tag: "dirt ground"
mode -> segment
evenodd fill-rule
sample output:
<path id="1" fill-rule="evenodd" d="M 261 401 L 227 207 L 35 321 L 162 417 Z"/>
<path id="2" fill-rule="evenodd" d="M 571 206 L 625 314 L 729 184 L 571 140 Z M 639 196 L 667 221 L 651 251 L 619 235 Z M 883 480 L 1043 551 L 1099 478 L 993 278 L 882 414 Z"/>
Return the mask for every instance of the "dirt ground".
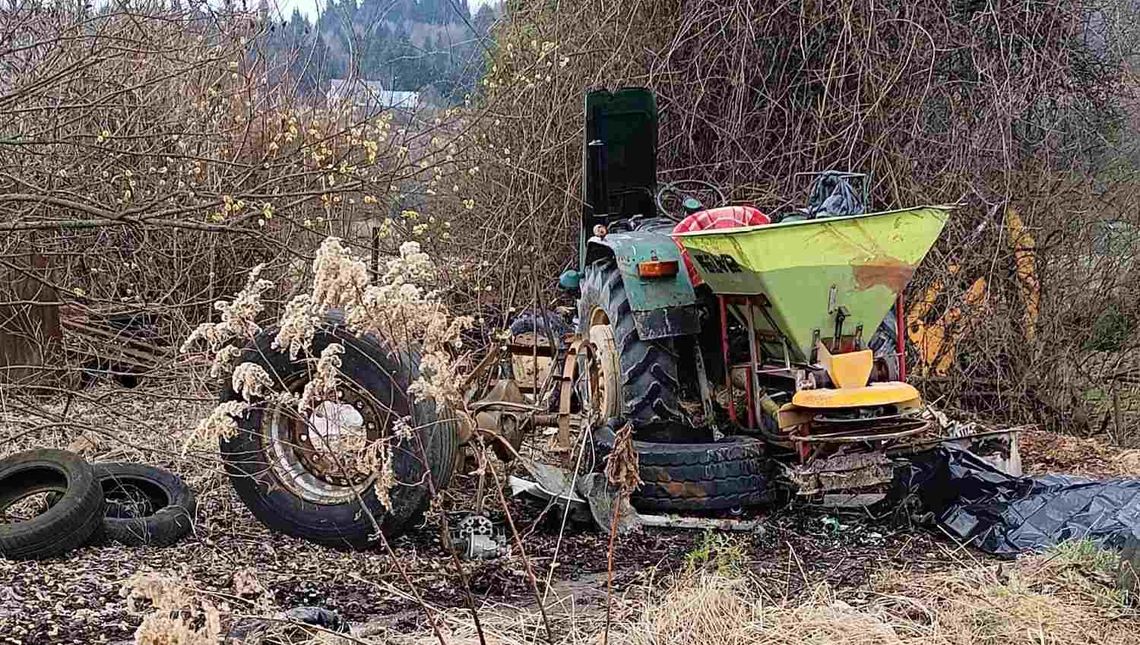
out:
<path id="1" fill-rule="evenodd" d="M 130 640 L 141 617 L 129 612 L 121 590 L 124 581 L 140 571 L 168 572 L 212 598 L 224 612 L 262 614 L 310 604 L 332 609 L 349 621 L 394 633 L 420 632 L 428 627 L 419 604 L 409 592 L 408 579 L 426 603 L 441 609 L 467 607 L 468 598 L 455 564 L 439 541 L 438 518 L 391 543 L 391 554 L 384 549 L 360 553 L 333 550 L 267 531 L 240 503 L 208 455 L 191 449 L 183 459 L 175 439 L 144 444 L 138 433 L 153 426 L 187 427 L 203 403 L 170 399 L 157 406 L 131 398 L 113 405 L 85 402 L 78 408 L 86 426 L 115 429 L 114 434 L 135 438 L 130 447 L 88 435 L 90 458 L 139 460 L 168 467 L 183 474 L 198 492 L 200 505 L 194 535 L 169 548 L 86 547 L 61 558 L 39 562 L 0 561 L 0 643 L 115 643 Z M 823 583 L 837 599 L 856 607 L 868 599 L 871 580 L 885 571 L 915 575 L 937 574 L 959 568 L 964 558 L 983 563 L 987 558 L 897 516 L 840 515 L 822 509 L 788 507 L 763 512 L 762 532 L 735 535 L 728 541 L 696 531 L 652 530 L 616 541 L 614 591 L 620 595 L 685 569 L 719 562 L 718 550 L 732 550 L 731 561 L 758 584 L 768 598 L 787 599 L 809 594 Z M 606 595 L 606 538 L 586 526 L 570 525 L 560 535 L 558 519 L 531 501 L 512 500 L 508 507 L 521 532 L 528 559 L 541 580 L 550 575 L 552 598 L 569 597 L 577 608 L 600 607 Z M 1094 440 L 1080 440 L 1032 431 L 1022 437 L 1023 460 L 1029 473 L 1070 472 L 1100 476 L 1140 476 L 1139 459 Z M 463 573 L 476 606 L 527 608 L 537 605 L 522 556 L 513 548 L 509 555 L 485 562 L 463 562 Z M 7 417 L 1 454 L 31 446 L 29 428 L 49 420 Z M 39 444 L 76 446 L 76 432 L 37 434 Z M 504 526 L 502 508 L 490 512 L 498 526 Z M 460 480 L 455 490 L 471 490 L 474 483 Z M 142 430 L 133 421 L 146 420 Z"/>
<path id="2" fill-rule="evenodd" d="M 120 591 L 124 581 L 139 571 L 167 571 L 218 598 L 226 610 L 247 610 L 315 605 L 333 609 L 348 621 L 381 623 L 396 632 L 425 630 L 424 618 L 390 556 L 381 550 L 363 553 L 337 551 L 267 531 L 231 498 L 228 509 L 206 501 L 193 537 L 167 548 L 86 547 L 63 558 L 40 562 L 0 562 L 0 633 L 12 643 L 110 643 L 130 639 L 141 617 L 129 613 Z M 763 534 L 743 536 L 744 562 L 774 597 L 793 596 L 822 582 L 857 601 L 867 580 L 884 565 L 921 571 L 939 570 L 954 561 L 952 545 L 920 529 L 889 529 L 867 519 L 845 518 L 809 511 L 782 511 L 768 515 Z M 553 592 L 574 594 L 576 603 L 598 603 L 604 598 L 606 581 L 605 538 L 586 527 L 570 526 L 559 542 L 556 522 L 545 520 L 532 524 L 541 509 L 527 502 L 512 502 L 511 509 L 526 537 L 524 542 L 533 568 L 543 577 L 550 571 L 556 546 L 559 554 L 553 575 Z M 634 538 L 618 540 L 615 553 L 615 588 L 620 592 L 651 579 L 675 573 L 695 551 L 715 560 L 716 545 L 707 545 L 701 532 L 653 530 Z M 416 588 L 435 608 L 466 607 L 466 598 L 452 562 L 431 525 L 392 542 L 391 548 Z M 463 564 L 476 602 L 525 607 L 536 604 L 521 558 L 516 553 L 498 560 Z M 238 571 L 252 572 L 263 591 L 241 595 L 249 581 L 234 582 Z"/>

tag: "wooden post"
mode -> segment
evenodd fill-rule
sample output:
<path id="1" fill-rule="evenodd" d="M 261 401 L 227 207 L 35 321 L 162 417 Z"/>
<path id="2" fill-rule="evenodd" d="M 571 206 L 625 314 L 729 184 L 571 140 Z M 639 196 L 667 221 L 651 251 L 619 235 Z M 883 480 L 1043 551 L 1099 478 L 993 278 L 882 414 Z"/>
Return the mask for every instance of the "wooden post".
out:
<path id="1" fill-rule="evenodd" d="M 3 272 L 0 290 L 0 383 L 28 383 L 43 375 L 41 367 L 59 363 L 62 336 L 57 291 L 50 283 L 48 262 L 45 257 L 33 251 L 26 256 L 16 258 L 12 266 Z"/>

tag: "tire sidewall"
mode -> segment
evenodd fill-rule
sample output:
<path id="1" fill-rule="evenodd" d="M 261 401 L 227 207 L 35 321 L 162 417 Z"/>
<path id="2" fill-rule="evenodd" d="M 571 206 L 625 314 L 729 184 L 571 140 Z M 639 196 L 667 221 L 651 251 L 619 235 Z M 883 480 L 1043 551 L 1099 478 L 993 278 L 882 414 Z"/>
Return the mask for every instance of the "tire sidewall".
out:
<path id="1" fill-rule="evenodd" d="M 162 491 L 166 503 L 149 516 L 133 518 L 120 518 L 104 517 L 101 530 L 92 538 L 99 541 L 112 541 L 128 546 L 168 546 L 192 531 L 196 510 L 196 501 L 192 491 L 181 478 L 171 472 L 158 468 L 140 464 L 111 462 L 94 464 L 93 469 L 102 489 L 103 482 L 110 481 L 129 483 L 133 481 L 145 483 Z"/>
<path id="2" fill-rule="evenodd" d="M 419 376 L 417 356 L 390 351 L 375 339 L 358 337 L 335 323 L 318 331 L 311 346 L 314 357 L 332 342 L 344 345 L 341 373 L 394 411 L 395 417 L 410 416 L 417 432 L 393 445 L 392 467 L 398 484 L 390 490 L 391 508 L 384 507 L 371 485 L 358 492 L 358 498 L 343 504 L 318 504 L 305 500 L 280 484 L 268 461 L 272 453 L 262 427 L 269 409 L 264 402 L 254 404 L 246 414 L 237 419 L 238 435 L 221 441 L 221 450 L 232 485 L 255 517 L 271 529 L 331 546 L 366 547 L 378 541 L 371 517 L 389 537 L 401 532 L 422 513 L 430 499 L 432 487 L 426 483 L 429 471 L 436 491 L 446 486 L 455 459 L 442 460 L 449 443 L 454 446 L 455 421 L 438 421 L 433 402 L 413 402 L 407 394 L 408 386 Z M 245 351 L 240 359 L 261 365 L 279 385 L 308 370 L 308 365 L 270 347 L 277 330 L 261 332 L 253 346 Z M 223 401 L 240 400 L 228 382 L 222 392 Z M 435 470 L 428 469 L 427 462 L 441 465 Z"/>
<path id="3" fill-rule="evenodd" d="M 638 471 L 643 484 L 631 496 L 631 503 L 641 511 L 677 512 L 682 511 L 712 511 L 768 504 L 773 498 L 771 464 L 764 441 L 749 437 L 731 436 L 712 443 L 660 443 L 634 440 L 634 448 L 639 457 Z M 620 420 L 613 420 L 594 429 L 594 440 L 600 464 L 613 449 L 616 438 L 615 429 L 621 426 Z"/>
<path id="4" fill-rule="evenodd" d="M 4 481 L 23 473 L 34 470 L 47 470 L 63 476 L 66 481 L 66 490 L 48 510 L 26 521 L 14 523 L 0 523 L 0 556 L 15 559 L 39 559 L 59 556 L 83 545 L 97 529 L 102 519 L 104 505 L 102 492 L 91 466 L 76 454 L 61 450 L 39 449 L 16 454 L 0 461 L 0 486 L 4 486 Z"/>

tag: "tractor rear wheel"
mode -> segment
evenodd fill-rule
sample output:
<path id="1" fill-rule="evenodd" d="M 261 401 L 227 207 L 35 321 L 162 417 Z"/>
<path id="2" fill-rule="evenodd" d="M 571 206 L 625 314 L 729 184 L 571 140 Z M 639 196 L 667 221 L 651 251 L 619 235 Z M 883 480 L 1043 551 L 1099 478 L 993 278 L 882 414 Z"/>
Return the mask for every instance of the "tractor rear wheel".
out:
<path id="1" fill-rule="evenodd" d="M 618 267 L 612 258 L 605 258 L 587 266 L 580 284 L 581 295 L 578 304 L 578 332 L 585 337 L 591 337 L 591 327 L 606 326 L 612 331 L 613 347 L 618 356 L 621 415 L 639 427 L 682 420 L 683 416 L 678 399 L 679 385 L 676 354 L 671 339 L 642 340 L 636 328 L 633 313 Z"/>

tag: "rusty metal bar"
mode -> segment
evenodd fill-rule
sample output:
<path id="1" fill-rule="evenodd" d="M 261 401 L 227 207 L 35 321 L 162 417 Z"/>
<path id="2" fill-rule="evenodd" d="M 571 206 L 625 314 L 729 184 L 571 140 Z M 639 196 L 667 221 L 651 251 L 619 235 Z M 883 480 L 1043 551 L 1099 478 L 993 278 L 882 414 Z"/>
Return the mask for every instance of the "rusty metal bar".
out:
<path id="1" fill-rule="evenodd" d="M 904 319 L 904 296 L 901 290 L 896 299 L 895 307 L 896 321 L 896 349 L 899 372 L 899 381 L 906 382 L 906 356 L 905 352 L 906 338 L 906 322 Z"/>
<path id="2" fill-rule="evenodd" d="M 735 401 L 734 388 L 732 382 L 732 367 L 729 357 L 728 330 L 728 321 L 725 296 L 717 295 L 721 326 L 721 339 L 723 362 L 725 369 L 725 380 L 729 398 L 729 417 L 734 425 L 738 422 L 735 406 Z"/>

